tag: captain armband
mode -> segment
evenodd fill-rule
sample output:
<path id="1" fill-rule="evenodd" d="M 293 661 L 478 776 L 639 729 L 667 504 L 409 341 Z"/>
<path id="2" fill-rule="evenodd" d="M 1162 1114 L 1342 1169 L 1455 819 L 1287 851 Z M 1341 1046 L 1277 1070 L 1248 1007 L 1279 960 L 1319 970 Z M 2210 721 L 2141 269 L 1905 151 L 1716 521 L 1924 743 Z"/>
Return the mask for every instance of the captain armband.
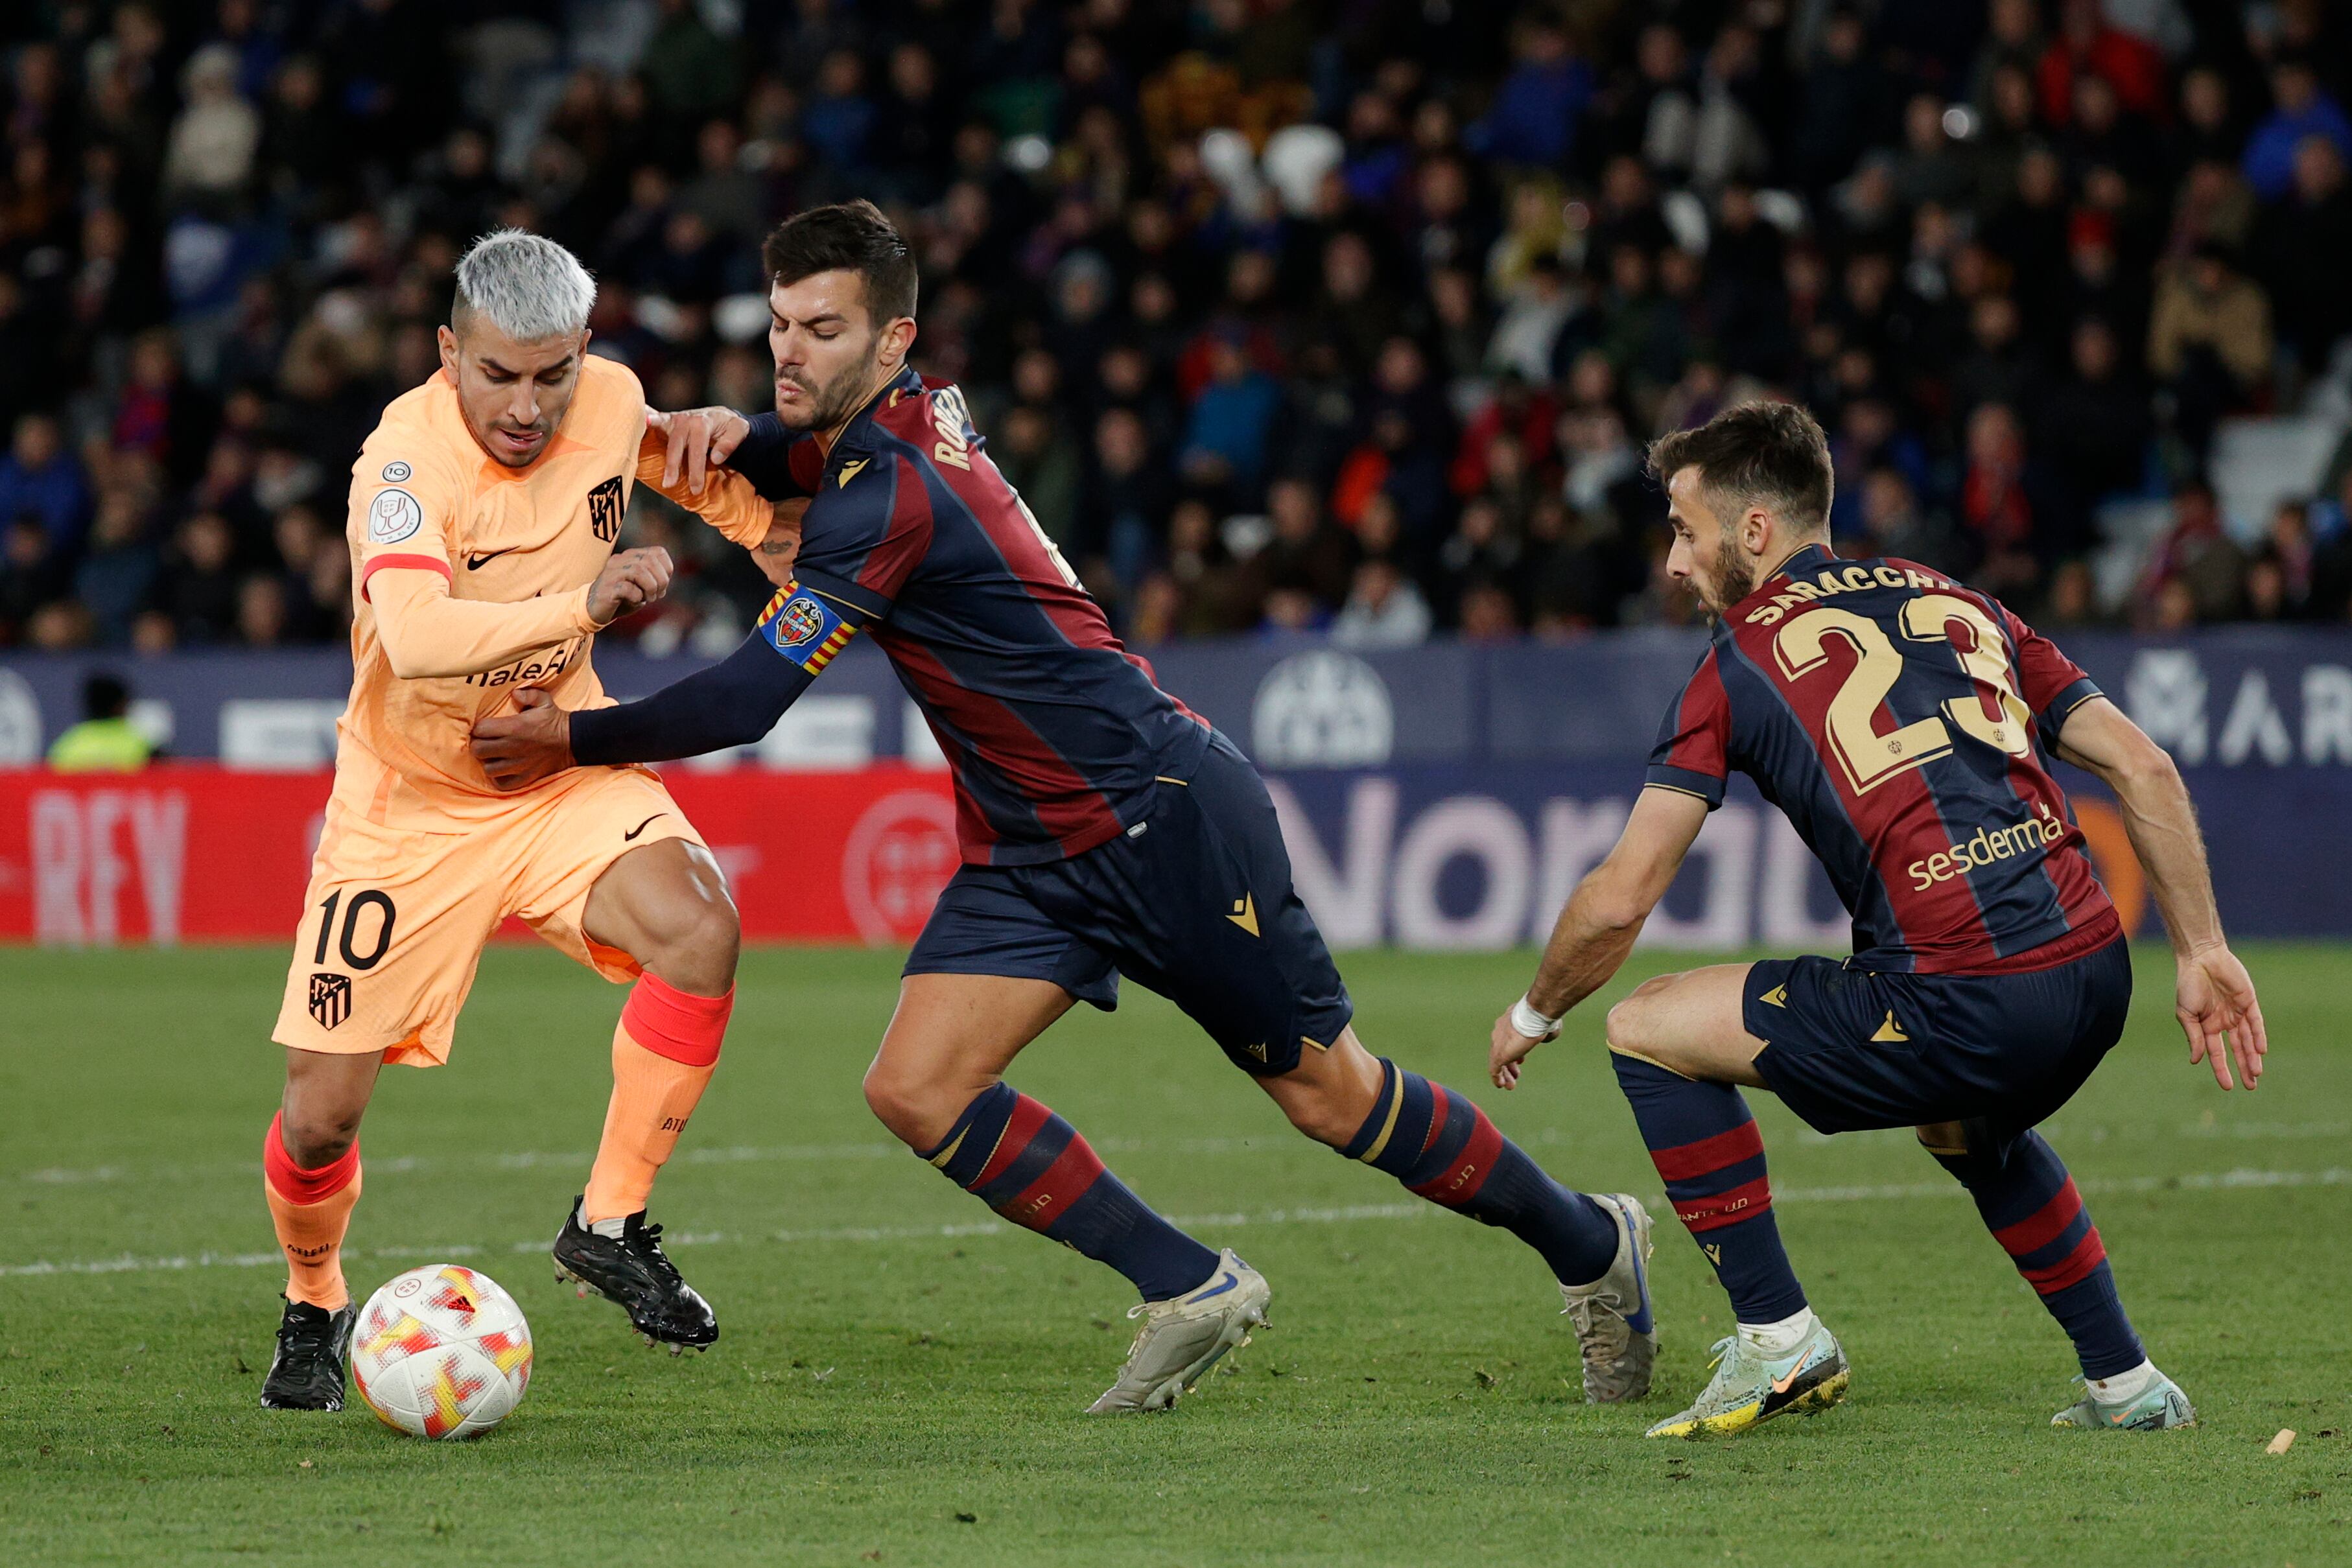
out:
<path id="1" fill-rule="evenodd" d="M 814 677 L 854 638 L 858 626 L 844 618 L 837 606 L 796 581 L 774 594 L 757 621 L 757 634 L 776 653 Z"/>

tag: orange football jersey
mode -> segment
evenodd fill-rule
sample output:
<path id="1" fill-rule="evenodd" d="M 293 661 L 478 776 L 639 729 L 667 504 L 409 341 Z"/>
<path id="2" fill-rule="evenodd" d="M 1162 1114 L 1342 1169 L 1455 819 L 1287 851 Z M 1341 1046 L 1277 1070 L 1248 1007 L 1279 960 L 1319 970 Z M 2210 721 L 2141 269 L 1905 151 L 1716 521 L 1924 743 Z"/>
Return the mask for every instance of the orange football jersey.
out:
<path id="1" fill-rule="evenodd" d="M 353 686 L 339 731 L 337 792 L 352 809 L 385 826 L 424 829 L 491 815 L 515 798 L 494 789 L 467 748 L 476 718 L 505 708 L 519 686 L 540 685 L 568 709 L 608 704 L 590 662 L 594 625 L 585 613 L 586 590 L 613 552 L 635 479 L 660 480 L 662 444 L 646 437 L 644 393 L 635 374 L 618 361 L 586 356 L 574 398 L 543 453 L 520 470 L 494 462 L 471 437 L 446 371 L 390 403 L 352 468 L 347 533 L 354 562 Z M 741 544 L 764 538 L 772 511 L 740 476 L 719 470 L 699 497 L 666 490 Z M 431 673 L 403 679 L 385 646 L 391 632 L 410 665 Z M 415 615 L 419 634 L 379 617 Z"/>

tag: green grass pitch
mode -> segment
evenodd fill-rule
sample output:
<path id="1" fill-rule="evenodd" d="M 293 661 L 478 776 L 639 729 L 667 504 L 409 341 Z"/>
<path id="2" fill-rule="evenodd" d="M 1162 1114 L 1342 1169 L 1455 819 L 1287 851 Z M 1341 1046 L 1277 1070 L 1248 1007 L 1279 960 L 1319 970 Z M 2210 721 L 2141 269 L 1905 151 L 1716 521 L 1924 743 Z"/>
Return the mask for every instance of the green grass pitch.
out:
<path id="1" fill-rule="evenodd" d="M 1274 1283 L 1273 1325 L 1172 1416 L 1109 1422 L 1080 1416 L 1125 1351 L 1129 1291 L 1110 1272 L 1008 1227 L 891 1144 L 862 1107 L 856 1083 L 895 993 L 892 955 L 829 951 L 750 954 L 725 1065 L 654 1201 L 724 1326 L 716 1353 L 678 1362 L 637 1347 L 616 1310 L 554 1284 L 543 1247 L 584 1175 L 607 1091 L 606 1045 L 620 996 L 545 951 L 501 947 L 485 960 L 449 1070 L 387 1072 L 365 1132 L 366 1186 L 352 1239 L 354 1291 L 452 1253 L 488 1270 L 520 1299 L 537 1336 L 536 1377 L 518 1415 L 482 1441 L 433 1446 L 390 1434 L 358 1406 L 329 1417 L 258 1411 L 278 1286 L 257 1150 L 278 1091 L 279 1052 L 267 1042 L 285 960 L 264 949 L 0 957 L 0 1538 L 10 1562 L 1050 1563 L 2352 1563 L 2352 1392 L 2342 1372 L 2352 1283 L 2352 1070 L 2340 948 L 2275 946 L 2252 952 L 2275 1046 L 2263 1091 L 2225 1097 L 2187 1063 L 2170 1016 L 2168 956 L 2143 950 L 2133 1032 L 2050 1134 L 2086 1191 L 2141 1332 L 2200 1406 L 2201 1429 L 2147 1437 L 2052 1432 L 2046 1417 L 2071 1397 L 2069 1350 L 1949 1180 L 1900 1132 L 1823 1141 L 1758 1094 L 1786 1238 L 1817 1306 L 1847 1343 L 1856 1377 L 1845 1406 L 1715 1446 L 1644 1442 L 1641 1427 L 1696 1391 L 1727 1312 L 1698 1252 L 1659 1207 L 1660 1386 L 1640 1407 L 1591 1409 L 1576 1398 L 1573 1341 L 1539 1260 L 1508 1237 L 1421 1206 L 1389 1180 L 1306 1143 L 1172 1009 L 1133 988 L 1115 1017 L 1076 1011 L 1020 1063 L 1015 1081 L 1067 1115 L 1150 1201 L 1260 1266 Z M 1377 956 L 1347 964 L 1368 1044 L 1465 1090 L 1570 1185 L 1658 1191 L 1597 1042 L 1603 1003 L 1664 963 L 1648 957 L 1583 1012 L 1509 1096 L 1482 1082 L 1487 1022 L 1524 982 L 1528 957 Z"/>

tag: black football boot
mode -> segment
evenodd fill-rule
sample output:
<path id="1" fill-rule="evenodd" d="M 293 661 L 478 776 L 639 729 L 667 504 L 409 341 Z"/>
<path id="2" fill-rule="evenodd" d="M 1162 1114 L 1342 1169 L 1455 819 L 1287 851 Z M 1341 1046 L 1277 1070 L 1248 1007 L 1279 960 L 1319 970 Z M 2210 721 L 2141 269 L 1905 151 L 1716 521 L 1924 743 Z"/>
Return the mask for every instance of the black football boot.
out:
<path id="1" fill-rule="evenodd" d="M 268 1409 L 338 1411 L 343 1407 L 346 1386 L 346 1364 L 358 1312 L 355 1301 L 331 1312 L 316 1305 L 287 1300 L 277 1336 L 274 1358 L 260 1396 L 260 1406 Z"/>
<path id="2" fill-rule="evenodd" d="M 704 1351 L 719 1337 L 714 1312 L 702 1297 L 685 1282 L 660 1246 L 661 1225 L 646 1226 L 643 1210 L 626 1217 L 620 1238 L 604 1236 L 581 1224 L 577 1198 L 552 1248 L 557 1281 L 574 1282 L 583 1300 L 593 1290 L 625 1310 L 635 1330 L 646 1345 L 666 1344 L 675 1355 L 689 1348 Z"/>

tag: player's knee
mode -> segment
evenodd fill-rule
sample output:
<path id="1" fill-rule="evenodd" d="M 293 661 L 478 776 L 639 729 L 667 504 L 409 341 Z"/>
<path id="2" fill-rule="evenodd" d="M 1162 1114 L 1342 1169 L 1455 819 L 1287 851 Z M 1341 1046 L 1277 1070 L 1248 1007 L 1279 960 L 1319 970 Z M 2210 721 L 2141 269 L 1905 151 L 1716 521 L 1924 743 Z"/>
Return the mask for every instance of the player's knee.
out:
<path id="1" fill-rule="evenodd" d="M 918 1151 L 933 1147 L 952 1125 L 963 1106 L 947 1104 L 938 1089 L 878 1061 L 867 1069 L 862 1086 L 866 1103 L 875 1115 L 896 1136 Z"/>
<path id="2" fill-rule="evenodd" d="M 1638 991 L 1613 1006 L 1605 1017 L 1604 1040 L 1609 1050 L 1641 1055 L 1651 1054 L 1643 1049 L 1648 1040 L 1643 1024 L 1646 1009 Z"/>
<path id="3" fill-rule="evenodd" d="M 696 995 L 722 996 L 733 985 L 740 947 L 740 918 L 734 906 L 723 891 L 677 901 L 652 932 L 655 950 L 640 960 L 667 983 Z"/>
<path id="4" fill-rule="evenodd" d="M 1335 1147 L 1346 1146 L 1361 1126 L 1363 1118 L 1331 1094 L 1317 1093 L 1286 1098 L 1279 1103 L 1293 1127 L 1313 1140 Z"/>
<path id="5" fill-rule="evenodd" d="M 346 1154 L 358 1135 L 362 1108 L 307 1106 L 290 1098 L 281 1122 L 281 1140 L 293 1163 L 301 1169 L 312 1170 L 332 1163 Z"/>
<path id="6" fill-rule="evenodd" d="M 1615 1062 L 1640 1061 L 1686 1079 L 1706 1076 L 1703 1060 L 1690 1060 L 1663 1024 L 1663 1016 L 1654 1000 L 1637 992 L 1618 1003 L 1610 1012 L 1604 1025 L 1604 1040 Z"/>
<path id="7" fill-rule="evenodd" d="M 733 985 L 740 951 L 740 917 L 731 900 L 723 894 L 699 904 L 693 923 L 692 946 L 704 956 L 712 983 L 709 994 L 721 994 Z"/>
<path id="8" fill-rule="evenodd" d="M 351 1057 L 303 1051 L 289 1051 L 279 1122 L 281 1143 L 297 1166 L 310 1170 L 341 1158 L 356 1139 L 372 1092 L 377 1063 L 375 1056 Z"/>

